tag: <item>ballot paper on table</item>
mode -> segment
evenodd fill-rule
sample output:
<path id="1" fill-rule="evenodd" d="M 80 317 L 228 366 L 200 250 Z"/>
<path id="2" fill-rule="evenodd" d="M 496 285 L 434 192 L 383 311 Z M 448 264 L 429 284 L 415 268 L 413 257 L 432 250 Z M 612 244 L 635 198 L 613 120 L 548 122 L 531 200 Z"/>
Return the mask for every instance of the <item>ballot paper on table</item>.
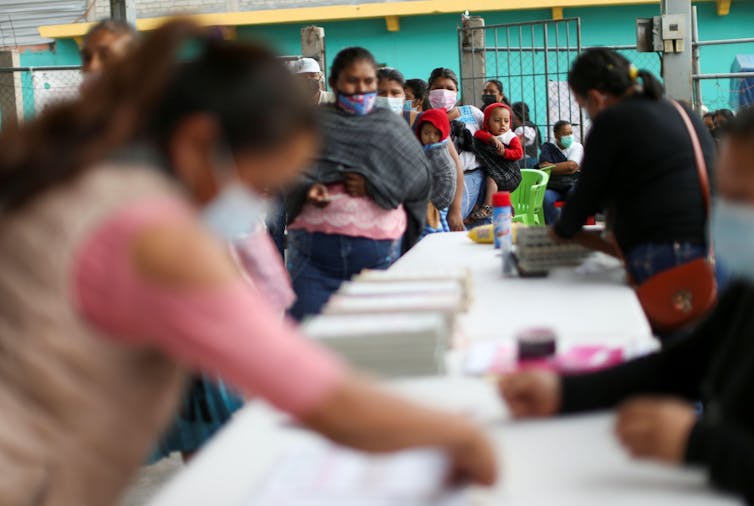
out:
<path id="1" fill-rule="evenodd" d="M 405 295 L 430 295 L 445 294 L 458 297 L 461 302 L 460 310 L 467 310 L 471 302 L 462 283 L 452 279 L 444 280 L 395 281 L 387 283 L 378 281 L 353 281 L 343 283 L 336 294 L 355 297 L 371 297 Z"/>
<path id="2" fill-rule="evenodd" d="M 457 294 L 445 293 L 437 293 L 435 294 L 394 294 L 378 295 L 371 297 L 364 297 L 341 295 L 332 296 L 323 310 L 323 314 L 338 315 L 344 315 L 386 313 L 403 313 L 432 312 L 443 313 L 450 327 L 454 326 L 456 317 L 460 310 L 462 303 L 461 297 Z"/>
<path id="3" fill-rule="evenodd" d="M 356 368 L 370 371 L 384 377 L 399 377 L 433 375 L 445 372 L 445 354 L 450 337 L 450 328 L 443 314 L 435 312 L 420 312 L 418 313 L 397 313 L 354 315 L 322 315 L 306 321 L 302 327 L 304 332 L 341 356 Z"/>
<path id="4" fill-rule="evenodd" d="M 449 281 L 457 283 L 463 291 L 462 297 L 464 310 L 468 309 L 473 301 L 474 288 L 473 283 L 473 277 L 469 268 L 432 269 L 427 269 L 407 271 L 393 268 L 389 270 L 373 270 L 367 269 L 362 271 L 357 275 L 352 278 L 352 282 L 365 283 L 382 283 L 391 284 L 407 282 L 419 283 L 422 282 L 447 282 Z"/>
<path id="5" fill-rule="evenodd" d="M 466 505 L 463 490 L 448 490 L 446 483 L 450 470 L 447 457 L 441 450 L 429 449 L 409 450 L 392 454 L 372 455 L 340 447 L 320 439 L 306 439 L 292 444 L 284 451 L 265 477 L 257 486 L 246 504 L 257 506 L 460 506 Z"/>

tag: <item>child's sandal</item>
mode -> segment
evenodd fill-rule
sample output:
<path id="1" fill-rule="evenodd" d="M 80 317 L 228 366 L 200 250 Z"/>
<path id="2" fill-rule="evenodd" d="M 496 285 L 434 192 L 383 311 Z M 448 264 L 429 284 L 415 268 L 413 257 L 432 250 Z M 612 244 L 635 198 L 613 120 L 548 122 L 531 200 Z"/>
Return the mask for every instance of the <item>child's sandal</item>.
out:
<path id="1" fill-rule="evenodd" d="M 472 211 L 472 212 L 468 219 L 469 222 L 471 223 L 487 219 L 492 216 L 492 205 L 484 205 Z"/>

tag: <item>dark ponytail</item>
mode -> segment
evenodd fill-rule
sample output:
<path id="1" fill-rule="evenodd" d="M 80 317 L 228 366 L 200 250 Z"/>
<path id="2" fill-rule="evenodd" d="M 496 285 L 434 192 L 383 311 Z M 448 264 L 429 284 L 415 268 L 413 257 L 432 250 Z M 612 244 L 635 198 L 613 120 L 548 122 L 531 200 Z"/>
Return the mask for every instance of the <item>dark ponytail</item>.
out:
<path id="1" fill-rule="evenodd" d="M 284 143 L 291 133 L 314 125 L 313 112 L 295 80 L 274 54 L 262 48 L 211 38 L 195 25 L 183 22 L 172 22 L 148 34 L 123 61 L 108 69 L 75 100 L 49 108 L 37 118 L 21 126 L 5 128 L 0 139 L 0 212 L 17 209 L 44 191 L 68 181 L 130 143 L 145 143 L 164 149 L 174 127 L 189 114 L 205 111 L 216 119 L 231 149 L 264 149 Z M 181 54 L 192 48 L 191 60 L 181 61 Z"/>
<path id="2" fill-rule="evenodd" d="M 637 93 L 641 96 L 654 100 L 658 100 L 664 96 L 664 88 L 657 78 L 649 71 L 636 69 L 629 60 L 615 51 L 605 48 L 591 48 L 584 51 L 573 63 L 568 75 L 568 83 L 572 90 L 579 95 L 586 96 L 588 91 L 592 89 L 619 97 L 623 96 L 632 89 L 636 89 L 640 81 Z"/>

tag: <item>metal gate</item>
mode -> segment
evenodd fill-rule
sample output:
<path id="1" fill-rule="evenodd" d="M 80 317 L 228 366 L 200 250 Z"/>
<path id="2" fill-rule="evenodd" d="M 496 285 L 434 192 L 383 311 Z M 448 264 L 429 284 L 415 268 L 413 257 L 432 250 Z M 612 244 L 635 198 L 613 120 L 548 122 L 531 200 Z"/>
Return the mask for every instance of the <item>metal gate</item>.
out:
<path id="1" fill-rule="evenodd" d="M 505 95 L 512 103 L 523 102 L 528 106 L 530 113 L 528 120 L 537 125 L 543 140 L 550 138 L 552 125 L 559 120 L 567 120 L 573 124 L 576 138 L 582 139 L 584 134 L 584 118 L 567 85 L 567 75 L 570 64 L 581 50 L 581 23 L 579 18 L 493 25 L 485 26 L 480 18 L 464 17 L 462 25 L 458 30 L 463 103 L 476 105 L 480 104 L 483 86 L 490 79 L 499 80 L 503 85 Z"/>

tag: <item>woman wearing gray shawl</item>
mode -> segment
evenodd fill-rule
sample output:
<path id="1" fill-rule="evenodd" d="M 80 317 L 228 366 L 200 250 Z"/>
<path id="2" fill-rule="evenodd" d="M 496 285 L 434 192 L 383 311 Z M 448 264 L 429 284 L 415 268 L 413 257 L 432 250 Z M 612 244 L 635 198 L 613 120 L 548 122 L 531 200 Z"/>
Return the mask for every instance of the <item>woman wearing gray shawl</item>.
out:
<path id="1" fill-rule="evenodd" d="M 336 95 L 336 104 L 320 109 L 321 152 L 304 178 L 286 197 L 289 224 L 288 265 L 297 299 L 289 314 L 297 319 L 318 313 L 340 284 L 365 268 L 385 269 L 418 240 L 422 230 L 431 189 L 429 163 L 413 133 L 401 118 L 387 109 L 374 107 L 377 91 L 376 65 L 373 56 L 364 48 L 346 48 L 337 55 L 331 69 L 330 84 Z"/>

